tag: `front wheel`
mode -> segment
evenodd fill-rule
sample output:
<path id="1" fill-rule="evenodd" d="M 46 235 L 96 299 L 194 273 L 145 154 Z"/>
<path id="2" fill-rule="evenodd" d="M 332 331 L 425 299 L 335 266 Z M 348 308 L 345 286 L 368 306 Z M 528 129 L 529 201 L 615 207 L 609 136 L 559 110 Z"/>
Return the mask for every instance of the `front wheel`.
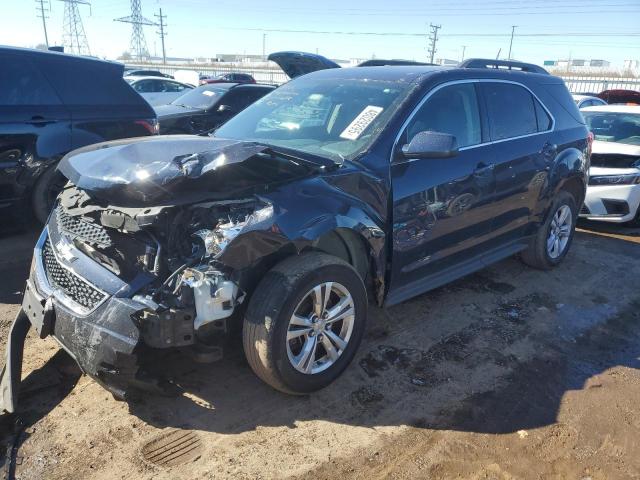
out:
<path id="1" fill-rule="evenodd" d="M 367 299 L 365 287 L 357 272 L 347 263 L 335 257 L 323 253 L 313 252 L 285 260 L 267 273 L 256 289 L 249 303 L 243 326 L 243 343 L 246 357 L 253 371 L 264 381 L 280 391 L 293 394 L 305 394 L 321 389 L 335 380 L 346 368 L 352 360 L 361 341 L 365 327 L 367 312 Z"/>
<path id="2" fill-rule="evenodd" d="M 560 264 L 568 252 L 574 236 L 577 216 L 577 209 L 574 197 L 566 191 L 560 191 L 553 201 L 546 219 L 533 238 L 529 246 L 521 254 L 521 258 L 526 264 L 539 269 L 548 270 Z"/>

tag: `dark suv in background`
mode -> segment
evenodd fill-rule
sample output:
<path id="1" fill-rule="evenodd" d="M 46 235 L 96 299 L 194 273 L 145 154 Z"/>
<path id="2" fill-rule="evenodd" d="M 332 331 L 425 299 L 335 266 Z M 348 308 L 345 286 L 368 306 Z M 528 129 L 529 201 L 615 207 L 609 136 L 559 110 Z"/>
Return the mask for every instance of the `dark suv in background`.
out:
<path id="1" fill-rule="evenodd" d="M 301 74 L 236 115 L 216 131 L 214 137 L 163 136 L 91 146 L 68 155 L 59 168 L 69 180 L 35 248 L 33 266 L 20 313 L 12 328 L 0 410 L 14 408 L 10 378 L 19 378 L 19 354 L 26 331 L 31 323 L 42 337 L 53 334 L 88 373 L 121 398 L 133 387 L 158 388 L 148 368 L 162 375 L 158 353 L 178 348 L 188 351 L 222 353 L 228 333 L 242 329 L 244 352 L 255 374 L 278 390 L 299 394 L 315 391 L 334 381 L 353 359 L 366 327 L 368 298 L 381 306 L 397 304 L 517 253 L 530 266 L 548 270 L 559 264 L 569 251 L 579 210 L 585 196 L 590 150 L 589 132 L 563 81 L 534 65 L 472 59 L 455 68 L 427 66 L 385 66 L 325 69 L 304 75 L 301 63 L 289 75 Z"/>
<path id="2" fill-rule="evenodd" d="M 55 172 L 55 166 L 65 154 L 79 147 L 114 139 L 151 135 L 156 133 L 156 116 L 153 110 L 123 79 L 123 65 L 116 63 L 46 51 L 0 47 L 0 207 L 14 207 L 14 211 L 24 214 L 31 207 L 40 221 L 45 221 L 55 198 L 65 180 Z"/>

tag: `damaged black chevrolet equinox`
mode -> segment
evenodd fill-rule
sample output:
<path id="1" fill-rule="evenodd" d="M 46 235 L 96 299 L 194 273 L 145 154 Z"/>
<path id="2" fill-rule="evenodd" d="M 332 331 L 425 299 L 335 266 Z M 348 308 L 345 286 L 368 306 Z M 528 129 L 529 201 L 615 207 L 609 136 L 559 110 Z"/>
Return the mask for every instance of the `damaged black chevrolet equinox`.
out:
<path id="1" fill-rule="evenodd" d="M 58 169 L 69 179 L 36 246 L 21 313 L 13 324 L 2 393 L 2 408 L 12 411 L 25 331 L 32 325 L 41 337 L 52 335 L 86 372 L 120 398 L 133 389 L 164 386 L 145 366 L 146 360 L 173 349 L 183 349 L 202 361 L 220 358 L 231 332 L 242 330 L 244 352 L 253 371 L 273 388 L 298 395 L 318 390 L 335 380 L 353 359 L 365 329 L 368 302 L 389 306 L 423 293 L 514 254 L 533 267 L 547 270 L 559 264 L 569 251 L 578 211 L 584 198 L 590 150 L 589 133 L 563 81 L 530 64 L 470 60 L 455 68 L 427 66 L 387 66 L 323 69 L 291 80 L 243 111 L 209 137 L 171 136 L 114 141 L 76 150 L 62 160 Z"/>

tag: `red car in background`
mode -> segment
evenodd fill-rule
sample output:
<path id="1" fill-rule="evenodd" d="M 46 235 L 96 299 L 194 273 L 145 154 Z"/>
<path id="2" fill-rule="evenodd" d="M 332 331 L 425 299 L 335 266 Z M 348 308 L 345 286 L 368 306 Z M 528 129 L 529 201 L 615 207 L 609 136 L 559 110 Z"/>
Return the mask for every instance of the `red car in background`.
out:
<path id="1" fill-rule="evenodd" d="M 234 83 L 251 84 L 255 84 L 256 80 L 249 74 L 243 73 L 226 73 L 224 74 L 220 74 L 216 76 L 204 76 L 204 75 L 200 77 L 200 85 L 216 83 Z"/>
<path id="2" fill-rule="evenodd" d="M 632 90 L 618 89 L 614 89 L 612 90 L 606 90 L 597 95 L 600 98 L 604 100 L 609 104 L 621 104 L 640 105 L 640 92 Z"/>

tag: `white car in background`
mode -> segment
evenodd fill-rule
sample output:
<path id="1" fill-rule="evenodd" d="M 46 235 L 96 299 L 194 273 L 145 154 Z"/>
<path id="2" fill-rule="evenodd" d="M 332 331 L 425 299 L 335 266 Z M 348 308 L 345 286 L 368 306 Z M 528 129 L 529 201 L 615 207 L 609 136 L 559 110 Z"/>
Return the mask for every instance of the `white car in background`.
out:
<path id="1" fill-rule="evenodd" d="M 630 222 L 635 226 L 640 226 L 640 106 L 607 105 L 586 108 L 581 111 L 594 138 L 592 149 L 590 175 L 584 206 L 579 216 L 592 220 L 620 223 Z"/>
<path id="2" fill-rule="evenodd" d="M 579 109 L 588 107 L 595 106 L 607 105 L 607 102 L 597 97 L 589 95 L 572 94 L 574 101 Z"/>
<path id="3" fill-rule="evenodd" d="M 177 98 L 194 88 L 194 86 L 168 78 L 162 77 L 136 76 L 125 76 L 124 80 L 131 85 L 133 89 L 137 91 L 151 106 L 167 105 Z"/>

